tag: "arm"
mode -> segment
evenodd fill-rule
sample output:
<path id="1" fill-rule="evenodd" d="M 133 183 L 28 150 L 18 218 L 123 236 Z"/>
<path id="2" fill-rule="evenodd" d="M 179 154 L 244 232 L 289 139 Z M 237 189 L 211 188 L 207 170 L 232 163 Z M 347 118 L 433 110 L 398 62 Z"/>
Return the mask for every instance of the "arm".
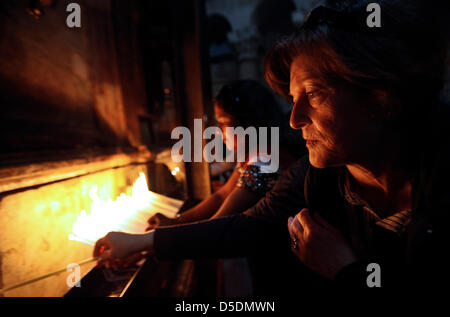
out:
<path id="1" fill-rule="evenodd" d="M 154 215 L 148 220 L 149 226 L 147 229 L 154 229 L 160 226 L 167 226 L 183 224 L 202 220 L 210 218 L 220 208 L 227 197 L 233 190 L 239 177 L 239 173 L 236 169 L 225 184 L 216 192 L 212 194 L 194 207 L 180 214 L 179 217 L 174 219 L 168 218 L 158 213 Z"/>
<path id="2" fill-rule="evenodd" d="M 255 193 L 248 190 L 244 188 L 235 187 L 225 200 L 219 209 L 211 218 L 212 219 L 229 216 L 240 213 L 246 210 L 256 204 L 261 197 Z"/>
<path id="3" fill-rule="evenodd" d="M 303 184 L 307 166 L 299 162 L 286 172 L 279 180 L 271 192 L 270 192 L 253 207 L 242 214 L 190 224 L 162 228 L 158 228 L 143 235 L 131 235 L 123 233 L 111 233 L 97 242 L 94 252 L 95 256 L 102 253 L 102 248 L 115 250 L 107 253 L 105 258 L 117 256 L 122 257 L 134 252 L 145 250 L 152 252 L 159 258 L 165 260 L 236 257 L 257 254 L 268 254 L 272 251 L 279 252 L 280 248 L 289 250 L 289 235 L 286 229 L 286 222 L 289 216 L 293 216 L 297 211 L 305 207 L 303 196 Z"/>
<path id="4" fill-rule="evenodd" d="M 219 210 L 221 206 L 233 190 L 239 177 L 239 174 L 237 170 L 234 170 L 232 174 L 226 183 L 218 191 L 214 193 L 194 207 L 182 213 L 180 219 L 178 223 L 186 223 L 193 222 L 210 218 L 215 213 Z"/>
<path id="5" fill-rule="evenodd" d="M 106 262 L 107 268 L 115 259 L 122 259 L 139 252 L 146 251 L 162 260 L 196 259 L 237 257 L 255 254 L 269 253 L 273 250 L 278 250 L 289 245 L 289 236 L 284 224 L 275 223 L 243 214 L 178 226 L 157 228 L 144 234 L 132 234 L 121 232 L 111 232 L 97 241 L 94 250 L 94 257 L 101 256 L 101 262 Z"/>
<path id="6" fill-rule="evenodd" d="M 303 189 L 306 172 L 309 166 L 307 155 L 304 159 L 300 160 L 290 168 L 281 176 L 272 190 L 254 206 L 241 214 L 201 222 L 193 224 L 166 228 L 159 228 L 155 230 L 155 253 L 158 258 L 170 260 L 187 258 L 196 259 L 200 258 L 248 256 L 254 254 L 269 254 L 270 251 L 277 250 L 286 246 L 289 253 L 290 239 L 286 225 L 287 219 L 306 206 Z"/>
<path id="7" fill-rule="evenodd" d="M 222 205 L 212 218 L 213 219 L 241 213 L 255 205 L 264 195 L 272 189 L 279 176 L 279 172 L 268 173 L 264 173 L 263 170 L 265 164 L 258 161 L 258 162 L 248 164 L 241 173 L 232 192 L 227 197 Z"/>

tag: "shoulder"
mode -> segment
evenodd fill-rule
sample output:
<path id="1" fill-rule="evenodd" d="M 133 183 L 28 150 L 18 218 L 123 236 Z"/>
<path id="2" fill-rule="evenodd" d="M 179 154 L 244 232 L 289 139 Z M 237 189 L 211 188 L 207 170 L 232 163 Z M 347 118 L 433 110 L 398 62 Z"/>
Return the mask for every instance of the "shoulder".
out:
<path id="1" fill-rule="evenodd" d="M 258 194 L 262 195 L 273 188 L 279 176 L 279 171 L 272 171 L 270 168 L 270 157 L 258 156 L 247 163 L 243 165 L 239 166 L 239 170 L 240 176 L 236 186 L 247 189 Z"/>
<path id="2" fill-rule="evenodd" d="M 272 219 L 276 221 L 286 221 L 287 217 L 294 215 L 307 205 L 304 199 L 304 183 L 309 165 L 308 154 L 294 163 L 280 175 L 272 189 L 252 208 L 245 212 L 248 215 L 256 217 L 262 217 Z"/>

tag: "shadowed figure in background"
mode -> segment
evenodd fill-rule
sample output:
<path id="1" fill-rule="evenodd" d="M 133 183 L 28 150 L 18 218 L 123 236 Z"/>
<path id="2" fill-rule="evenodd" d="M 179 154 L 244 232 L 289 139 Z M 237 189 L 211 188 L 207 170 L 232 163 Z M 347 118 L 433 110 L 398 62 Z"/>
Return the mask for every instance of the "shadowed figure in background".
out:
<path id="1" fill-rule="evenodd" d="M 207 219 L 227 216 L 243 212 L 255 204 L 272 188 L 281 172 L 298 159 L 303 153 L 302 143 L 288 126 L 283 114 L 270 91 L 258 82 L 251 80 L 240 80 L 224 86 L 214 100 L 215 116 L 223 136 L 224 142 L 228 149 L 236 153 L 239 142 L 235 135 L 232 141 L 226 132 L 226 127 L 242 127 L 246 129 L 254 126 L 258 132 L 258 127 L 279 127 L 280 131 L 279 149 L 280 155 L 280 170 L 273 173 L 265 173 L 260 170 L 270 163 L 264 163 L 258 158 L 253 162 L 249 162 L 248 140 L 246 137 L 246 162 L 238 162 L 233 172 L 225 184 L 218 190 L 196 206 L 180 214 L 178 218 L 169 218 L 158 212 L 148 220 L 149 225 L 148 229 L 153 229 L 159 226 L 168 226 L 182 224 Z M 268 152 L 270 153 L 270 140 L 268 140 Z"/>

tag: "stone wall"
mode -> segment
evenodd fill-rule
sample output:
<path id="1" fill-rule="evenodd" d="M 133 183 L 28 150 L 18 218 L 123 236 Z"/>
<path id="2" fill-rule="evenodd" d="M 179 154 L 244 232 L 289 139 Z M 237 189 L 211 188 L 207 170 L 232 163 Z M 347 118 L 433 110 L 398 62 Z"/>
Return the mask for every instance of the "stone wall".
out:
<path id="1" fill-rule="evenodd" d="M 72 1 L 56 1 L 54 6 L 43 6 L 44 14 L 36 20 L 27 12 L 30 1 L 5 1 L 0 4 L 0 143 L 3 152 L 8 154 L 49 150 L 53 151 L 73 149 L 93 148 L 137 147 L 142 144 L 140 133 L 138 116 L 146 113 L 146 97 L 140 69 L 140 59 L 136 42 L 136 31 L 126 26 L 131 25 L 131 11 L 124 10 L 116 17 L 115 12 L 124 8 L 114 8 L 111 0 L 90 1 L 77 1 L 81 6 L 81 28 L 69 28 L 66 24 L 66 5 Z M 120 33 L 116 32 L 117 27 L 121 29 Z"/>
<path id="2" fill-rule="evenodd" d="M 93 247 L 88 245 L 67 239 L 74 223 L 82 210 L 88 211 L 92 202 L 89 192 L 94 185 L 98 186 L 98 191 L 102 198 L 108 198 L 113 200 L 122 193 L 127 193 L 141 171 L 147 174 L 147 165 L 131 165 L 131 166 L 108 170 L 29 189 L 0 195 L 0 288 L 7 287 L 26 280 L 64 268 L 69 264 L 92 257 Z M 58 275 L 5 293 L 5 296 L 62 296 L 70 289 L 65 280 L 69 277 L 69 271 Z M 81 273 L 83 277 L 96 263 L 91 263 L 81 267 Z"/>

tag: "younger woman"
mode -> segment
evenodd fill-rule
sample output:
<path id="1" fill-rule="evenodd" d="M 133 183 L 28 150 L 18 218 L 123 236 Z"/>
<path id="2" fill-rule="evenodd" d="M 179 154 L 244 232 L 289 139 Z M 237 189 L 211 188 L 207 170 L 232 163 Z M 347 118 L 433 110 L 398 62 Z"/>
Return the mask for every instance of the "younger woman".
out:
<path id="1" fill-rule="evenodd" d="M 279 151 L 280 155 L 279 170 L 283 170 L 295 161 L 303 152 L 304 148 L 300 140 L 287 125 L 287 121 L 271 92 L 258 82 L 251 80 L 239 80 L 223 87 L 214 101 L 214 108 L 218 126 L 221 130 L 225 144 L 229 150 L 236 152 L 239 141 L 234 135 L 234 140 L 230 140 L 231 136 L 227 136 L 227 127 L 241 127 L 245 129 L 253 127 L 258 131 L 260 127 L 267 127 L 269 132 L 271 127 L 279 127 L 280 133 Z M 224 186 L 194 207 L 184 212 L 178 218 L 170 219 L 159 213 L 151 217 L 148 221 L 149 225 L 148 229 L 153 229 L 159 226 L 167 226 L 188 223 L 211 218 L 223 217 L 243 212 L 258 202 L 274 185 L 281 171 L 270 173 L 263 173 L 261 169 L 264 168 L 265 163 L 260 160 L 260 156 L 250 162 L 249 143 L 246 139 L 246 162 L 239 162 L 234 171 Z M 268 142 L 268 153 L 271 142 Z"/>

